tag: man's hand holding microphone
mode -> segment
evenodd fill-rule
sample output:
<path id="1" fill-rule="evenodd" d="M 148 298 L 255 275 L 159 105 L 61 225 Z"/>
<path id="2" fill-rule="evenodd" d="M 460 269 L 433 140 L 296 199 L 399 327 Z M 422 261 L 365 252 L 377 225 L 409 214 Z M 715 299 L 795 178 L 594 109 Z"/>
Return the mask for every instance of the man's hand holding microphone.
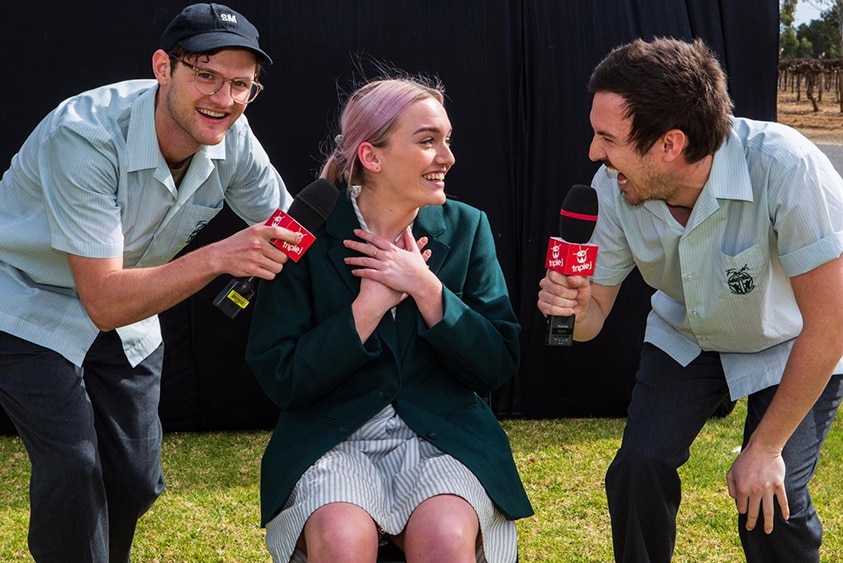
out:
<path id="1" fill-rule="evenodd" d="M 572 346 L 576 315 L 580 316 L 591 300 L 590 282 L 588 276 L 593 273 L 597 254 L 597 247 L 587 243 L 591 237 L 597 220 L 598 204 L 596 191 L 590 186 L 574 185 L 565 197 L 560 214 L 559 229 L 560 237 L 550 237 L 546 259 L 547 275 L 541 281 L 537 308 L 547 317 L 545 344 L 549 346 Z"/>
<path id="2" fill-rule="evenodd" d="M 262 223 L 241 230 L 222 240 L 212 243 L 217 249 L 217 257 L 226 266 L 219 268 L 237 277 L 254 277 L 269 280 L 282 271 L 283 265 L 290 259 L 286 254 L 270 241 L 279 240 L 294 244 L 301 240 L 302 234 L 280 226 L 267 225 Z"/>
<path id="3" fill-rule="evenodd" d="M 258 278 L 272 280 L 290 258 L 296 263 L 315 240 L 313 232 L 325 222 L 335 206 L 338 196 L 338 189 L 326 179 L 318 179 L 302 189 L 294 199 L 288 211 L 277 210 L 263 225 L 256 225 L 242 232 L 244 237 L 251 235 L 251 246 L 244 249 L 242 245 L 237 246 L 234 258 L 241 260 L 240 271 L 232 270 L 234 276 L 213 301 L 214 306 L 232 319 L 248 306 L 255 294 Z"/>

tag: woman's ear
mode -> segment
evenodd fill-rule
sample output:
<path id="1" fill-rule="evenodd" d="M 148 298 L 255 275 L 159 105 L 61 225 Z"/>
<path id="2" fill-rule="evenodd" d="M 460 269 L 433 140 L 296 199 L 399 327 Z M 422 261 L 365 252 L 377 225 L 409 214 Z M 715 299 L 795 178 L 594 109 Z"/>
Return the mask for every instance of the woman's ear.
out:
<path id="1" fill-rule="evenodd" d="M 377 152 L 378 152 L 375 146 L 368 142 L 363 142 L 358 146 L 357 153 L 358 158 L 361 164 L 367 171 L 375 173 L 380 172 L 381 166 Z"/>

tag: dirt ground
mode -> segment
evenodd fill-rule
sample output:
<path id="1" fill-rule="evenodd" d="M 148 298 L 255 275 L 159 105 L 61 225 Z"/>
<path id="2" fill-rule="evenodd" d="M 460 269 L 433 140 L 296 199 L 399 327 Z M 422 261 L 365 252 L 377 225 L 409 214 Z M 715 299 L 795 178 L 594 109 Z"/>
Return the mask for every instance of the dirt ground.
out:
<path id="1" fill-rule="evenodd" d="M 821 103 L 819 112 L 814 112 L 812 104 L 802 93 L 801 99 L 797 103 L 795 93 L 778 91 L 777 102 L 778 122 L 794 127 L 816 143 L 834 144 L 843 145 L 843 114 L 840 110 L 840 103 L 836 100 L 833 92 L 825 92 Z"/>

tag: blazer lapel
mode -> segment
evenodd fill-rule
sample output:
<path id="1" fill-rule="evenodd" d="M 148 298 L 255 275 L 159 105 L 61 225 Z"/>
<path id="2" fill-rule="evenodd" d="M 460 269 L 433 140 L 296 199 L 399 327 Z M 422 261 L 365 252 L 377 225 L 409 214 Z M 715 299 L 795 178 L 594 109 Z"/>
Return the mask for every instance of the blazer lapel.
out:
<path id="1" fill-rule="evenodd" d="M 359 224 L 350 201 L 341 195 L 334 211 L 325 223 L 325 232 L 328 237 L 328 256 L 339 277 L 343 280 L 353 299 L 359 292 L 360 280 L 351 274 L 351 267 L 344 262 L 345 258 L 356 254 L 342 244 L 342 240 L 353 237 L 353 229 L 358 228 Z M 397 358 L 401 358 L 408 348 L 409 341 L 417 332 L 420 319 L 416 308 L 407 298 L 397 307 L 395 322 L 390 314 L 385 315 L 375 332 L 393 352 Z M 413 226 L 413 233 L 416 240 L 426 235 L 428 242 L 424 249 L 432 252 L 427 264 L 432 272 L 438 273 L 450 251 L 450 246 L 440 240 L 447 229 L 441 205 L 421 208 Z"/>
<path id="2" fill-rule="evenodd" d="M 416 240 L 426 235 L 428 242 L 423 250 L 431 250 L 431 255 L 427 262 L 428 268 L 437 275 L 450 251 L 450 246 L 440 240 L 446 230 L 443 209 L 440 205 L 421 208 L 413 226 L 413 233 Z M 408 349 L 409 342 L 416 335 L 418 330 L 423 330 L 422 321 L 417 309 L 408 298 L 398 306 L 396 316 L 396 321 L 399 344 L 398 358 L 403 358 Z"/>
<path id="3" fill-rule="evenodd" d="M 325 226 L 325 233 L 330 238 L 327 242 L 329 245 L 328 256 L 338 274 L 354 297 L 359 291 L 359 279 L 351 274 L 351 267 L 343 261 L 356 253 L 342 245 L 344 240 L 353 237 L 353 229 L 358 228 L 359 224 L 349 200 L 342 192 L 333 212 L 329 217 Z"/>
<path id="4" fill-rule="evenodd" d="M 354 251 L 344 246 L 342 241 L 354 237 L 352 229 L 359 228 L 359 223 L 349 199 L 341 195 L 333 212 L 326 222 L 325 232 L 329 239 L 327 243 L 329 247 L 327 254 L 338 275 L 343 281 L 349 292 L 351 302 L 358 295 L 360 287 L 360 279 L 351 274 L 352 267 L 344 262 L 344 258 L 356 255 Z M 381 320 L 374 333 L 393 353 L 395 357 L 399 357 L 399 348 L 398 337 L 392 315 L 388 312 Z"/>
<path id="5" fill-rule="evenodd" d="M 446 227 L 443 210 L 442 206 L 429 206 L 420 209 L 413 227 L 413 232 L 416 240 L 425 235 L 428 239 L 428 243 L 425 248 L 431 250 L 431 256 L 427 262 L 428 267 L 436 274 L 443 264 L 450 250 L 449 246 L 441 241 L 440 238 L 446 232 Z"/>

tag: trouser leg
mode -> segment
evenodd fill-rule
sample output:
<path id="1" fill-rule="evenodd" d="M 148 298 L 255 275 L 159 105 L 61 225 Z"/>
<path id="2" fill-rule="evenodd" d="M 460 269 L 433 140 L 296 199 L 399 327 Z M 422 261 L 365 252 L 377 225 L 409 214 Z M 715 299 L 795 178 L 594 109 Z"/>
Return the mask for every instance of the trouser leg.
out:
<path id="1" fill-rule="evenodd" d="M 137 520 L 151 505 L 163 489 L 163 476 L 160 468 L 161 428 L 157 413 L 163 348 L 159 349 L 134 369 L 127 363 L 117 333 L 102 333 L 92 346 L 81 370 L 54 352 L 0 331 L 0 402 L 18 430 L 31 461 L 29 546 L 34 559 L 40 563 L 127 562 Z"/>
<path id="2" fill-rule="evenodd" d="M 0 402 L 15 425 L 29 456 L 31 464 L 29 546 L 34 559 L 40 563 L 79 563 L 108 561 L 108 535 L 107 514 L 93 410 L 83 384 L 81 370 L 54 352 L 0 331 Z"/>
<path id="3" fill-rule="evenodd" d="M 158 413 L 161 373 L 163 358 L 163 345 L 133 369 L 126 359 L 119 337 L 114 331 L 100 335 L 85 359 L 84 368 L 84 381 L 93 406 L 108 509 L 110 562 L 115 563 L 128 561 L 137 521 L 152 505 L 164 488 L 163 473 L 160 466 L 162 431 Z"/>
<path id="4" fill-rule="evenodd" d="M 843 394 L 843 376 L 837 375 L 832 377 L 821 396 L 785 445 L 782 453 L 785 464 L 785 486 L 791 518 L 783 520 L 777 503 L 775 507 L 774 528 L 771 534 L 764 533 L 763 514 L 752 532 L 746 532 L 746 515 L 739 516 L 738 523 L 740 537 L 748 563 L 819 563 L 819 550 L 822 539 L 822 525 L 812 501 L 808 486 L 815 472 L 821 447 L 832 425 Z M 772 387 L 749 396 L 748 411 L 745 427 L 744 446 L 752 434 L 766 411 L 778 387 Z"/>
<path id="5" fill-rule="evenodd" d="M 673 554 L 676 531 L 676 516 L 680 501 L 681 487 L 677 469 L 688 460 L 690 446 L 706 422 L 728 393 L 718 353 L 704 353 L 684 368 L 653 345 L 645 344 L 630 405 L 621 446 L 607 472 L 605 484 L 611 519 L 615 560 L 623 563 L 668 562 Z"/>

